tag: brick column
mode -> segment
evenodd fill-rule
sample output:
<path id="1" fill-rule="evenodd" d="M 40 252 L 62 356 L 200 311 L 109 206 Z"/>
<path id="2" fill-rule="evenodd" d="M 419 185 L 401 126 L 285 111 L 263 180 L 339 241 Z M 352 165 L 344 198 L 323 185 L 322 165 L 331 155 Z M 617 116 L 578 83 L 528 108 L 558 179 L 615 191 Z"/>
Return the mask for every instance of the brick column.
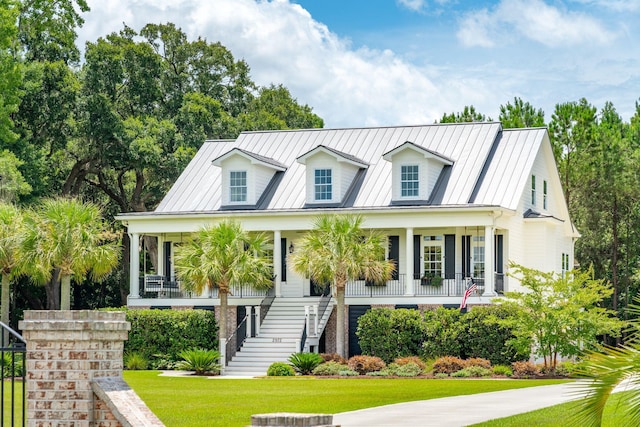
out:
<path id="1" fill-rule="evenodd" d="M 119 312 L 85 311 L 26 311 L 24 320 L 19 325 L 27 345 L 27 418 L 29 427 L 62 426 L 87 427 L 96 425 L 113 427 L 121 425 L 110 411 L 101 411 L 103 405 L 94 395 L 91 384 L 93 379 L 105 377 L 122 377 L 124 342 L 127 338 L 130 325 L 125 319 L 125 313 Z"/>

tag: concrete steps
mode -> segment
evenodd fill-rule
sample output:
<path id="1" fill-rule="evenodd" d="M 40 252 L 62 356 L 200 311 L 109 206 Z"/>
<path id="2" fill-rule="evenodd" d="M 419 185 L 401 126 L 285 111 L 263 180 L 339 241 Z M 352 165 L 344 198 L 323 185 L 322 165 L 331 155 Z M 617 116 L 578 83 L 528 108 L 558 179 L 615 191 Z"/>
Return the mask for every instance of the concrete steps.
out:
<path id="1" fill-rule="evenodd" d="M 283 297 L 275 299 L 260 328 L 259 336 L 246 338 L 242 347 L 230 361 L 224 370 L 223 376 L 265 376 L 269 366 L 275 362 L 286 362 L 290 355 L 298 351 L 297 344 L 301 337 L 305 322 L 305 305 L 309 306 L 318 304 L 320 297 L 292 298 Z"/>

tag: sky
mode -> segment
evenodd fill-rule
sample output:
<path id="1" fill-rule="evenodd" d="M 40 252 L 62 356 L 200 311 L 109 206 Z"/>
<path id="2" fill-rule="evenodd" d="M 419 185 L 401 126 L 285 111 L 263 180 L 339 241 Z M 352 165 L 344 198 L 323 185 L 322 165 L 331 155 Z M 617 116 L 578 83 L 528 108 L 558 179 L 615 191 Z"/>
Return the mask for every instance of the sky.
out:
<path id="1" fill-rule="evenodd" d="M 556 104 L 584 99 L 600 109 L 610 100 L 626 121 L 635 113 L 635 105 L 640 93 L 640 0 L 328 0 L 88 0 L 91 11 L 83 15 L 86 24 L 78 31 L 80 45 L 122 29 L 124 24 L 138 31 L 147 23 L 174 23 L 192 39 L 202 37 L 211 42 L 218 41 L 230 49 L 236 59 L 243 59 L 250 65 L 252 79 L 260 85 L 283 84 L 301 104 L 307 104 L 325 120 L 325 128 L 425 124 L 439 120 L 444 113 L 461 112 L 466 104 L 497 121 L 500 106 L 519 97 L 544 111 L 546 120 L 550 120 Z"/>

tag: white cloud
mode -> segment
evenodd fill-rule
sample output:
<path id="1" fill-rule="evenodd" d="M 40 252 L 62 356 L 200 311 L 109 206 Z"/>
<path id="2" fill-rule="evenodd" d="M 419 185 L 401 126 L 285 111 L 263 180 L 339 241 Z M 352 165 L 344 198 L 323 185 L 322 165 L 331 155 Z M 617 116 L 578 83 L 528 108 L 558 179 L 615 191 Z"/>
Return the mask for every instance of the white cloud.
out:
<path id="1" fill-rule="evenodd" d="M 425 7 L 426 3 L 424 0 L 397 0 L 397 3 L 411 10 L 418 11 L 422 10 L 423 7 Z"/>
<path id="2" fill-rule="evenodd" d="M 605 44 L 611 42 L 616 36 L 613 32 L 609 31 L 596 19 L 586 14 L 568 11 L 549 5 L 541 0 L 501 0 L 499 4 L 491 11 L 484 9 L 467 14 L 461 21 L 458 36 L 459 41 L 467 46 L 478 46 L 487 47 L 505 43 L 513 38 L 514 33 L 549 47 L 562 47 L 575 45 L 596 44 Z"/>

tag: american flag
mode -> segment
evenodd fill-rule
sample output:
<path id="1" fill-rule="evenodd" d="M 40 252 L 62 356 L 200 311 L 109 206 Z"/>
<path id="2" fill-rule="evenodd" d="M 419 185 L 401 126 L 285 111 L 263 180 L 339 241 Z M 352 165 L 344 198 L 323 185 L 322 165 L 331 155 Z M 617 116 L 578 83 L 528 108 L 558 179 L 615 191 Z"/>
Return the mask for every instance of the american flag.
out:
<path id="1" fill-rule="evenodd" d="M 468 298 L 471 294 L 477 290 L 477 286 L 474 280 L 473 279 L 469 279 L 470 283 L 467 287 L 463 296 L 460 307 L 460 311 L 466 308 L 466 303 Z"/>

